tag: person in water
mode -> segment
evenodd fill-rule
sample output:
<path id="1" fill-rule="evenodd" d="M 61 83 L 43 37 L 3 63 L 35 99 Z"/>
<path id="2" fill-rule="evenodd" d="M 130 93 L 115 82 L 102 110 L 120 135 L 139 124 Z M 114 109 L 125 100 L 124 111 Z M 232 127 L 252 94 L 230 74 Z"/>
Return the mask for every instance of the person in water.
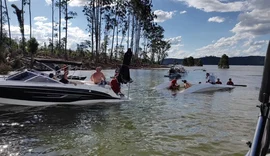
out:
<path id="1" fill-rule="evenodd" d="M 179 85 L 177 84 L 177 80 L 175 77 L 171 82 L 170 87 L 169 85 L 169 89 L 174 90 L 179 89 Z"/>
<path id="2" fill-rule="evenodd" d="M 216 83 L 217 84 L 222 84 L 222 83 L 218 77 Z"/>
<path id="3" fill-rule="evenodd" d="M 100 85 L 104 85 L 108 84 L 106 81 L 105 75 L 101 72 L 102 68 L 101 67 L 97 67 L 96 70 L 96 72 L 91 75 L 91 81 L 92 81 L 96 84 Z"/>
<path id="4" fill-rule="evenodd" d="M 233 83 L 231 78 L 229 78 L 229 82 L 228 80 L 227 85 L 234 85 L 234 83 Z"/>
<path id="5" fill-rule="evenodd" d="M 186 89 L 192 86 L 191 85 L 191 84 L 186 81 L 187 80 L 182 80 L 182 81 L 184 84 L 184 88 Z"/>

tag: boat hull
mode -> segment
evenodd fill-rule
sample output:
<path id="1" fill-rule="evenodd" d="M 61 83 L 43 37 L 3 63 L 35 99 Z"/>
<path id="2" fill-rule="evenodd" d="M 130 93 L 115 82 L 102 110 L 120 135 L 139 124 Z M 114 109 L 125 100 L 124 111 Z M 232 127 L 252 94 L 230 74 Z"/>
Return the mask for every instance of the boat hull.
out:
<path id="1" fill-rule="evenodd" d="M 181 93 L 197 93 L 210 92 L 217 91 L 226 90 L 230 90 L 236 87 L 228 85 L 214 84 L 207 83 L 205 84 L 195 84 L 191 86 L 191 87 L 180 92 Z"/>
<path id="2" fill-rule="evenodd" d="M 54 84 L 56 85 L 50 84 L 51 85 L 43 84 L 38 86 L 33 84 L 12 82 L 12 83 L 4 85 L 0 83 L 0 104 L 8 104 L 34 106 L 44 105 L 63 104 L 87 104 L 103 102 L 120 101 L 122 98 L 114 93 L 110 90 L 105 88 L 92 86 L 77 85 L 76 87 L 71 85 L 60 85 Z"/>
<path id="3" fill-rule="evenodd" d="M 3 105 L 12 105 L 29 106 L 36 106 L 34 107 L 43 106 L 60 105 L 92 105 L 100 103 L 118 103 L 126 101 L 128 101 L 130 100 L 126 98 L 116 99 L 110 99 L 102 100 L 104 99 L 96 100 L 82 100 L 71 102 L 48 102 L 36 101 L 22 100 L 18 100 L 6 98 L 0 98 L 0 106 Z"/>

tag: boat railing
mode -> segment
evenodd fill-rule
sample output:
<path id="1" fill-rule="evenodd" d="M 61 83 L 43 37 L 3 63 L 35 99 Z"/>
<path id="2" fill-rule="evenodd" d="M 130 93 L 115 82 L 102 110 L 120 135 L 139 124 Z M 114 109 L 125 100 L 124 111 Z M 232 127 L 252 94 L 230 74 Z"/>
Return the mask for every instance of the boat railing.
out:
<path id="1" fill-rule="evenodd" d="M 245 155 L 248 156 L 264 156 L 269 153 L 270 130 L 270 105 L 269 101 L 270 89 L 270 42 L 269 40 L 268 49 L 266 55 L 264 64 L 264 68 L 262 80 L 261 87 L 259 95 L 259 100 L 262 104 L 258 106 L 260 109 L 260 115 L 258 119 L 253 141 L 252 143 L 250 142 L 246 143 L 250 146 L 250 151 Z"/>

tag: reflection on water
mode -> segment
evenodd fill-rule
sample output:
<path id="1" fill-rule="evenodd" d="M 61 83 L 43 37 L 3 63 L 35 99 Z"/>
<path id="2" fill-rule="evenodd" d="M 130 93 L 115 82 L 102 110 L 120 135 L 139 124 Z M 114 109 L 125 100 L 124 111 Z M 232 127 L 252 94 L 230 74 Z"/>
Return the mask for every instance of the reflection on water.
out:
<path id="1" fill-rule="evenodd" d="M 124 102 L 120 104 L 101 105 L 91 106 L 61 106 L 39 107 L 18 107 L 2 106 L 0 110 L 0 155 L 118 155 L 236 155 L 242 155 L 246 153 L 248 149 L 245 143 L 253 138 L 257 117 L 259 110 L 255 107 L 258 103 L 258 97 L 263 67 L 250 67 L 233 66 L 228 70 L 220 70 L 213 66 L 205 66 L 208 72 L 213 72 L 225 83 L 230 76 L 236 84 L 246 84 L 248 87 L 237 87 L 230 91 L 215 92 L 200 94 L 175 94 L 167 90 L 159 91 L 150 89 L 168 80 L 164 76 L 168 69 L 150 70 L 132 70 L 131 73 L 134 82 L 131 86 L 130 94 L 132 101 Z M 193 70 L 197 68 L 187 68 L 189 72 L 185 79 L 195 83 L 200 81 L 205 82 L 205 72 L 197 70 Z M 113 75 L 113 70 L 106 71 L 106 76 Z M 90 75 L 88 71 L 84 75 Z"/>

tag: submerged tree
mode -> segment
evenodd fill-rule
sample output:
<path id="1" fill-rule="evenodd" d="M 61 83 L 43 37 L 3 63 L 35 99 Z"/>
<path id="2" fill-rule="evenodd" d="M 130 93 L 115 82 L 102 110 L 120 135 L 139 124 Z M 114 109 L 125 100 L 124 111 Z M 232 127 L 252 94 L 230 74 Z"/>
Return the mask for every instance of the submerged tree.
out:
<path id="1" fill-rule="evenodd" d="M 201 60 L 202 59 L 195 59 L 195 65 L 198 66 L 203 66 L 203 64 Z"/>
<path id="2" fill-rule="evenodd" d="M 188 66 L 188 59 L 186 58 L 184 58 L 182 64 L 184 66 Z"/>
<path id="3" fill-rule="evenodd" d="M 218 64 L 219 69 L 220 68 L 227 69 L 229 68 L 229 57 L 225 54 L 223 54 Z"/>

